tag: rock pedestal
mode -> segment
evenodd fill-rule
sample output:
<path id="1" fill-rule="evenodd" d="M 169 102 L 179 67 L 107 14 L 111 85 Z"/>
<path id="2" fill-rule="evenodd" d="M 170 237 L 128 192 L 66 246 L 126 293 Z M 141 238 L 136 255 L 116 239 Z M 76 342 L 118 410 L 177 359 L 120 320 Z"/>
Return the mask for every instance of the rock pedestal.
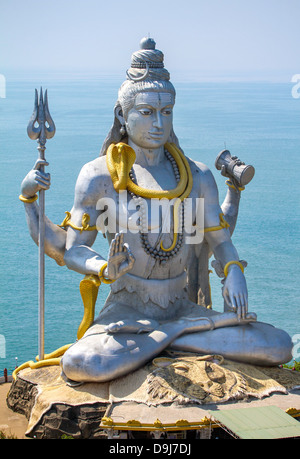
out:
<path id="1" fill-rule="evenodd" d="M 26 436 L 34 438 L 45 438 L 57 439 L 67 436 L 77 439 L 105 438 L 114 431 L 142 431 L 146 438 L 149 432 L 200 430 L 207 427 L 209 410 L 224 409 L 230 407 L 275 405 L 300 417 L 300 373 L 281 368 L 265 368 L 228 361 L 215 356 L 206 356 L 202 358 L 198 355 L 190 355 L 159 356 L 144 367 L 126 376 L 107 383 L 86 383 L 79 385 L 70 385 L 62 378 L 60 366 L 51 366 L 34 369 L 26 368 L 19 372 L 16 379 L 12 384 L 6 400 L 9 409 L 24 415 L 29 420 Z"/>

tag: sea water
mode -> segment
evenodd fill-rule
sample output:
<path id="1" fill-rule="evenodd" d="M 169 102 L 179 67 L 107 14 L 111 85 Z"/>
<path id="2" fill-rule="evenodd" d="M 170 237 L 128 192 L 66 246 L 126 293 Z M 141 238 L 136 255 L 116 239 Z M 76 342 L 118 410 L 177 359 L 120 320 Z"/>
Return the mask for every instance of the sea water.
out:
<path id="1" fill-rule="evenodd" d="M 299 284 L 299 209 L 300 99 L 292 98 L 291 83 L 223 83 L 185 82 L 180 79 L 176 82 L 177 98 L 174 113 L 174 130 L 186 155 L 207 165 L 211 169 L 218 186 L 221 205 L 228 190 L 224 179 L 214 165 L 217 154 L 226 147 L 243 161 L 254 166 L 256 171 L 254 178 L 242 193 L 238 222 L 232 239 L 241 258 L 249 263 L 245 271 L 249 293 L 249 310 L 257 313 L 258 319 L 284 329 L 296 340 L 300 341 Z M 23 78 L 6 79 L 6 98 L 0 98 L 1 216 L 0 221 L 0 253 L 1 275 L 0 316 L 0 373 L 6 367 L 10 370 L 26 361 L 34 359 L 38 352 L 38 249 L 29 236 L 23 206 L 19 199 L 21 181 L 34 164 L 38 154 L 36 142 L 29 139 L 26 132 L 34 101 L 34 89 L 42 84 L 48 91 L 50 112 L 58 128 L 55 137 L 47 142 L 46 157 L 49 163 L 47 170 L 51 173 L 51 189 L 46 194 L 46 215 L 54 222 L 60 224 L 73 204 L 75 182 L 82 166 L 97 156 L 113 120 L 113 109 L 121 79 L 114 77 L 93 78 L 85 75 L 79 77 Z M 46 256 L 45 305 L 45 353 L 50 352 L 63 345 L 74 342 L 84 312 L 78 286 L 83 276 L 57 265 L 55 261 Z M 214 272 L 210 275 L 213 307 L 221 312 L 223 304 L 220 280 Z M 100 233 L 94 245 L 105 258 L 108 252 L 107 242 Z M 97 303 L 96 314 L 102 308 L 110 286 L 101 285 Z"/>

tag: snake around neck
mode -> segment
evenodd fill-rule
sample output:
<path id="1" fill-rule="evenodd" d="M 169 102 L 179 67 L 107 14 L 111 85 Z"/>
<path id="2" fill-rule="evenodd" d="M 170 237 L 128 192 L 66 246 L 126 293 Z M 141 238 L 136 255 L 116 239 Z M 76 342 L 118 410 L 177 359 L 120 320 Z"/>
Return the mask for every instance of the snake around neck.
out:
<path id="1" fill-rule="evenodd" d="M 176 188 L 169 190 L 156 190 L 140 187 L 135 181 L 132 168 L 136 158 L 135 152 L 131 147 L 121 142 L 117 144 L 111 144 L 107 151 L 106 158 L 107 167 L 110 173 L 114 188 L 118 192 L 126 190 L 130 193 L 133 198 L 164 199 L 175 200 L 173 208 L 174 223 L 173 242 L 169 248 L 164 248 L 162 241 L 159 248 L 154 248 L 150 246 L 145 229 L 140 230 L 141 240 L 144 250 L 151 256 L 157 260 L 164 262 L 178 253 L 183 240 L 183 217 L 181 228 L 179 226 L 179 211 L 181 204 L 189 195 L 192 189 L 193 183 L 193 178 L 189 164 L 185 156 L 174 143 L 165 143 L 165 154 L 172 164 L 177 183 Z M 182 217 L 183 215 L 183 206 L 182 208 Z M 139 204 L 141 209 L 143 206 Z M 180 236 L 177 235 L 181 232 Z"/>

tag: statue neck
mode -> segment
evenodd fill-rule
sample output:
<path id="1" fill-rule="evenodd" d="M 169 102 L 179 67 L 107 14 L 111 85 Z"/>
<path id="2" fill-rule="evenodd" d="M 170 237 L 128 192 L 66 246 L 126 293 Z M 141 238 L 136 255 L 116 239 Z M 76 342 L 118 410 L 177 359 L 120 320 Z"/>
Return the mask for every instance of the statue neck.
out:
<path id="1" fill-rule="evenodd" d="M 133 142 L 129 139 L 128 140 L 128 145 L 135 151 L 136 155 L 136 159 L 135 163 L 140 165 L 144 167 L 151 166 L 155 166 L 162 162 L 165 158 L 164 151 L 164 146 L 162 146 L 156 149 L 145 149 L 138 146 Z"/>

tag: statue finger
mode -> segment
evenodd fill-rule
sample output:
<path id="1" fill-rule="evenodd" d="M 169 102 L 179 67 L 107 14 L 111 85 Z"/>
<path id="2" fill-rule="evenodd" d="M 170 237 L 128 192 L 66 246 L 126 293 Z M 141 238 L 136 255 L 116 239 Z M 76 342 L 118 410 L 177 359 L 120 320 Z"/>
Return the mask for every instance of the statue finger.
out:
<path id="1" fill-rule="evenodd" d="M 121 251 L 122 251 L 122 247 L 120 245 L 120 233 L 117 233 L 115 237 L 116 244 L 115 245 L 115 253 L 117 253 Z"/>
<path id="2" fill-rule="evenodd" d="M 253 313 L 250 312 L 246 314 L 246 319 L 249 321 L 256 321 L 257 319 L 257 315 L 254 313 Z"/>
<path id="3" fill-rule="evenodd" d="M 35 173 L 38 176 L 43 178 L 47 180 L 50 180 L 51 175 L 49 175 L 51 174 L 40 170 L 36 170 Z"/>
<path id="4" fill-rule="evenodd" d="M 240 294 L 240 297 L 242 309 L 242 318 L 245 319 L 248 311 L 248 304 L 246 295 L 242 294 Z"/>
<path id="5" fill-rule="evenodd" d="M 224 290 L 223 292 L 223 296 L 227 306 L 231 309 L 233 309 L 231 303 L 229 295 L 227 290 Z"/>
<path id="6" fill-rule="evenodd" d="M 111 242 L 110 246 L 109 253 L 108 257 L 110 258 L 115 254 L 116 240 L 117 239 L 113 239 Z"/>
<path id="7" fill-rule="evenodd" d="M 240 318 L 240 313 L 239 315 L 238 305 L 234 296 L 232 294 L 230 297 L 231 308 L 232 306 L 233 311 L 237 313 L 238 317 L 239 320 Z"/>
<path id="8" fill-rule="evenodd" d="M 124 244 L 124 234 L 122 230 L 119 234 L 119 249 L 120 253 L 121 251 L 125 251 Z"/>
<path id="9" fill-rule="evenodd" d="M 129 255 L 131 252 L 131 251 L 128 243 L 124 243 L 123 246 L 124 251 L 128 253 Z"/>
<path id="10" fill-rule="evenodd" d="M 135 257 L 134 257 L 128 244 L 126 243 L 124 244 L 124 248 L 127 252 L 128 256 L 128 265 L 130 266 L 130 270 L 132 268 L 135 261 Z"/>
<path id="11" fill-rule="evenodd" d="M 48 166 L 49 164 L 46 160 L 38 159 L 37 160 L 34 165 L 33 168 L 33 170 L 39 170 L 41 166 Z"/>
<path id="12" fill-rule="evenodd" d="M 237 312 L 238 320 L 244 319 L 243 318 L 243 310 L 244 310 L 243 306 L 242 301 L 239 295 L 236 296 Z"/>
<path id="13" fill-rule="evenodd" d="M 235 296 L 235 300 L 237 305 L 237 310 L 238 320 L 241 320 L 245 318 L 245 306 L 243 296 L 244 295 L 238 294 Z"/>
<path id="14" fill-rule="evenodd" d="M 46 190 L 50 188 L 50 186 L 49 182 L 45 182 L 37 179 L 36 182 L 39 186 L 39 188 Z"/>
<path id="15" fill-rule="evenodd" d="M 45 184 L 46 185 L 50 185 L 50 174 L 49 176 L 45 176 L 38 173 L 36 173 L 35 180 L 36 182 Z"/>

